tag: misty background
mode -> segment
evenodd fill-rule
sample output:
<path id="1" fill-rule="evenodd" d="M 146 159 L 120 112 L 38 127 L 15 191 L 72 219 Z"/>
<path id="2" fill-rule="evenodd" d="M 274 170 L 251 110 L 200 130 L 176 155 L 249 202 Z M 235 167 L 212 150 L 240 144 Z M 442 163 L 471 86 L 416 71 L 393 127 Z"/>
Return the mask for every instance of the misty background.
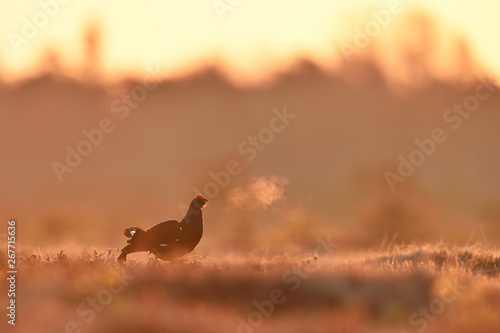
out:
<path id="1" fill-rule="evenodd" d="M 205 210 L 205 233 L 196 253 L 312 251 L 317 246 L 316 237 L 329 235 L 345 247 L 377 247 L 388 240 L 405 243 L 442 241 L 448 244 L 494 243 L 500 238 L 500 154 L 497 148 L 500 98 L 497 90 L 454 131 L 443 119 L 443 114 L 456 103 L 462 103 L 484 80 L 491 80 L 489 71 L 477 61 L 467 38 L 455 30 L 444 35 L 449 69 L 444 76 L 435 63 L 443 51 L 435 36 L 443 33 L 430 15 L 419 13 L 408 15 L 389 30 L 402 32 L 389 34 L 390 57 L 397 67 L 383 65 L 389 50 L 375 40 L 352 59 L 343 58 L 335 68 L 328 69 L 305 57 L 259 84 L 243 85 L 233 82 L 223 68 L 214 62 L 182 76 L 165 74 L 159 63 L 150 63 L 141 74 L 113 80 L 105 79 L 102 69 L 103 30 L 97 20 L 89 23 L 82 37 L 83 60 L 78 70 L 67 70 L 56 51 L 49 49 L 39 60 L 39 72 L 13 82 L 0 74 L 1 151 L 0 208 L 4 220 L 17 219 L 20 243 L 27 246 L 49 246 L 69 243 L 102 247 L 120 247 L 125 244 L 121 229 L 133 225 L 147 227 L 167 219 L 181 219 L 185 207 L 199 191 L 211 200 Z M 398 173 L 399 154 L 407 158 L 417 147 L 414 141 L 429 138 L 436 127 L 443 128 L 448 138 L 402 183 L 397 183 L 393 192 L 383 175 L 388 171 Z M 86 137 L 83 131 L 97 130 L 104 119 L 109 119 L 111 128 L 72 171 L 57 175 L 53 162 L 67 165 L 67 146 L 74 150 Z M 260 149 L 251 160 L 239 148 L 268 127 L 278 109 L 295 116 Z M 217 185 L 217 190 L 207 191 L 207 184 L 216 182 L 211 175 L 223 172 L 232 160 L 242 169 L 224 186 Z M 142 97 L 127 104 L 125 98 L 141 91 Z"/>

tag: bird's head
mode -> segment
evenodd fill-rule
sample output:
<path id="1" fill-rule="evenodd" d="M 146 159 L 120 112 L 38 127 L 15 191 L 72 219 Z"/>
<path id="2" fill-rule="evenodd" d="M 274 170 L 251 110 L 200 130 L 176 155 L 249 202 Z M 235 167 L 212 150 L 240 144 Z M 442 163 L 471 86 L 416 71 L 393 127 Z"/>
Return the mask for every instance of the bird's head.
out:
<path id="1" fill-rule="evenodd" d="M 204 207 L 208 201 L 204 196 L 200 194 L 201 195 L 197 195 L 193 200 L 191 204 L 195 206 L 195 207 L 200 209 Z"/>

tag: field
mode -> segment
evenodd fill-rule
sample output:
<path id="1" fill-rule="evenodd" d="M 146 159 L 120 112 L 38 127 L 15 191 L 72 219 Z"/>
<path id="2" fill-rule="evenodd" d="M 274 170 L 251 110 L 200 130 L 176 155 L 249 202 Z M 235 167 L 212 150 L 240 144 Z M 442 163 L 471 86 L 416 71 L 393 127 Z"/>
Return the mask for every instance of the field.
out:
<path id="1" fill-rule="evenodd" d="M 2 321 L 0 327 L 17 332 L 121 332 L 381 332 L 498 332 L 500 328 L 499 308 L 500 304 L 500 253 L 477 246 L 448 248 L 443 245 L 401 246 L 393 245 L 377 251 L 346 253 L 325 240 L 316 252 L 296 257 L 285 255 L 270 257 L 231 255 L 216 257 L 192 255 L 173 262 L 158 261 L 150 256 L 145 259 L 133 258 L 123 265 L 116 262 L 117 251 L 89 249 L 75 253 L 26 250 L 19 253 L 17 291 L 18 314 L 15 328 Z M 7 289 L 6 277 L 1 277 L 2 291 Z M 5 264 L 5 252 L 1 253 L 0 263 Z"/>
<path id="2" fill-rule="evenodd" d="M 500 1 L 249 1 L 219 0 L 190 2 L 168 1 L 82 1 L 42 0 L 0 2 L 0 34 L 6 36 L 0 44 L 0 157 L 0 221 L 0 333 L 205 333 L 333 332 L 338 333 L 500 333 L 500 150 L 491 143 L 500 142 L 500 45 L 498 41 Z M 116 261 L 128 240 L 149 251 L 197 244 L 191 254 L 168 263 L 146 253 L 130 253 L 125 264 Z M 170 219 L 183 224 L 164 223 L 142 239 L 127 240 L 132 226 L 147 229 Z M 206 203 L 198 194 L 210 200 L 201 217 L 197 209 Z"/>

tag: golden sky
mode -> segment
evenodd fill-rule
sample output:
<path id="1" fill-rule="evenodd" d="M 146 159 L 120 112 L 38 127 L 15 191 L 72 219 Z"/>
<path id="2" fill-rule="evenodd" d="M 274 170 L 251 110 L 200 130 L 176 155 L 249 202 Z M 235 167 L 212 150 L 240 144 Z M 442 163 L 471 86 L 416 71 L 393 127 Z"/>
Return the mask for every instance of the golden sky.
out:
<path id="1" fill-rule="evenodd" d="M 148 67 L 159 67 L 164 74 L 181 73 L 194 70 L 207 63 L 222 62 L 229 69 L 249 77 L 259 72 L 280 71 L 299 57 L 306 57 L 328 66 L 334 66 L 340 54 L 339 44 L 343 42 L 351 42 L 354 29 L 358 26 L 362 27 L 371 20 L 370 11 L 387 9 L 391 6 L 399 6 L 402 10 L 391 17 L 390 24 L 374 39 L 383 38 L 384 33 L 402 16 L 413 9 L 422 9 L 435 18 L 445 28 L 463 32 L 468 37 L 478 58 L 494 73 L 500 73 L 500 45 L 499 41 L 500 23 L 500 0 L 393 0 L 377 1 L 355 0 L 346 1 L 326 0 L 283 0 L 279 1 L 259 0 L 193 0 L 187 1 L 169 0 L 157 1 L 39 0 L 0 0 L 0 33 L 3 37 L 0 46 L 1 71 L 11 78 L 28 73 L 51 47 L 61 56 L 65 65 L 69 69 L 78 67 L 83 58 L 82 33 L 89 22 L 99 22 L 102 32 L 102 54 L 103 70 L 109 74 L 140 73 Z"/>

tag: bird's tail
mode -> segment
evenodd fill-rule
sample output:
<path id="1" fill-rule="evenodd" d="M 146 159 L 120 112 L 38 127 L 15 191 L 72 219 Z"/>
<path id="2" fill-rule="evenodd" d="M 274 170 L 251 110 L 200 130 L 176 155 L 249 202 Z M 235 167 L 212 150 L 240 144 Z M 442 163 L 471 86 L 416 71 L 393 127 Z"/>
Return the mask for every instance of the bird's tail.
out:
<path id="1" fill-rule="evenodd" d="M 128 238 L 131 238 L 126 242 L 130 243 L 133 243 L 140 239 L 145 232 L 142 228 L 138 227 L 131 227 L 123 230 L 123 235 Z"/>

